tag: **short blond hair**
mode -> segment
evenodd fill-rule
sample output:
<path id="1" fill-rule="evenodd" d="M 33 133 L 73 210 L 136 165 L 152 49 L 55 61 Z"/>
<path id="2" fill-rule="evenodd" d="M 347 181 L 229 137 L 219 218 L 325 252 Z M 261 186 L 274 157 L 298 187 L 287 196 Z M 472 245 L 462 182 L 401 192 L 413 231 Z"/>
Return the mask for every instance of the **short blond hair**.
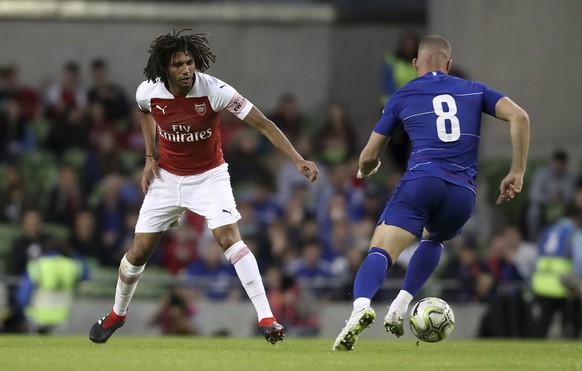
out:
<path id="1" fill-rule="evenodd" d="M 432 53 L 442 53 L 442 56 L 446 58 L 447 60 L 451 58 L 451 48 L 450 44 L 444 37 L 437 35 L 429 35 L 424 37 L 419 44 L 418 50 L 419 54 L 424 50 L 429 51 Z"/>

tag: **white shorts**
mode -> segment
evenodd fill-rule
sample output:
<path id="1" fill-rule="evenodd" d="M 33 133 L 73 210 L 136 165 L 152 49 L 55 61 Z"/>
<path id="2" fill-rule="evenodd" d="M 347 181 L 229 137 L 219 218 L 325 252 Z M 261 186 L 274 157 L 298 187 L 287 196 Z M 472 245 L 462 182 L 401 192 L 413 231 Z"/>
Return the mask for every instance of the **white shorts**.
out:
<path id="1" fill-rule="evenodd" d="M 203 173 L 190 176 L 179 176 L 159 168 L 159 177 L 153 180 L 144 199 L 135 229 L 135 233 L 153 233 L 167 230 L 173 226 L 177 226 L 186 208 L 205 218 L 209 228 L 214 229 L 226 225 L 236 223 L 241 217 L 236 207 L 228 171 L 228 165 L 226 163 Z"/>

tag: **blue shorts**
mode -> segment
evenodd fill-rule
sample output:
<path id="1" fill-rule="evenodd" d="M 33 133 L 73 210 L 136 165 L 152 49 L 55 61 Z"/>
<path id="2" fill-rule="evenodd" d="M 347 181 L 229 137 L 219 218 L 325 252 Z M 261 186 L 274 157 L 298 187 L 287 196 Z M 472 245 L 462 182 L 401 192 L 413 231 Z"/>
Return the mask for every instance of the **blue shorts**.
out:
<path id="1" fill-rule="evenodd" d="M 462 227 L 471 216 L 475 203 L 475 195 L 471 189 L 450 183 L 436 177 L 424 177 L 401 182 L 394 191 L 378 222 L 399 227 L 410 232 L 418 237 L 422 236 L 424 226 L 429 232 L 429 239 L 440 242 L 450 240 L 459 234 Z"/>

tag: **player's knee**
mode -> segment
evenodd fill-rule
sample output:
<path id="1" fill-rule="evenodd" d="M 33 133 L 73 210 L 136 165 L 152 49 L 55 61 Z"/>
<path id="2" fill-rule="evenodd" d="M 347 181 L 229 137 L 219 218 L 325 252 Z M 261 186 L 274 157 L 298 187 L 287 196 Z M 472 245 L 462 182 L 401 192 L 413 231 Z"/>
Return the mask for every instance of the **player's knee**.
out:
<path id="1" fill-rule="evenodd" d="M 225 235 L 217 236 L 216 239 L 218 243 L 222 248 L 225 251 L 230 247 L 240 240 L 240 237 L 233 235 L 227 234 Z"/>

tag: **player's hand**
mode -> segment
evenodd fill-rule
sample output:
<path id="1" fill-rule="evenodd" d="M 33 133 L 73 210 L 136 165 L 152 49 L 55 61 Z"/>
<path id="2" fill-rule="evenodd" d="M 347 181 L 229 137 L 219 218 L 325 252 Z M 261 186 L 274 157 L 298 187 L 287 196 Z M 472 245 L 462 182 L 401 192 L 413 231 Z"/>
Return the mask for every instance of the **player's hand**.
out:
<path id="1" fill-rule="evenodd" d="M 297 170 L 308 179 L 312 182 L 316 180 L 319 172 L 315 163 L 311 161 L 301 160 L 300 161 L 296 163 Z"/>
<path id="2" fill-rule="evenodd" d="M 379 160 L 378 159 L 378 163 L 374 169 L 368 174 L 364 175 L 359 168 L 356 175 L 357 179 L 363 180 L 367 180 L 369 177 L 377 172 L 381 165 L 381 161 Z"/>
<path id="3" fill-rule="evenodd" d="M 159 172 L 156 158 L 146 157 L 146 162 L 145 164 L 141 181 L 141 187 L 144 194 L 147 194 L 150 185 L 154 178 L 159 178 Z"/>
<path id="4" fill-rule="evenodd" d="M 500 194 L 496 202 L 498 205 L 505 201 L 509 201 L 514 198 L 517 194 L 521 192 L 523 184 L 523 173 L 518 173 L 510 172 L 502 181 L 500 185 Z"/>

